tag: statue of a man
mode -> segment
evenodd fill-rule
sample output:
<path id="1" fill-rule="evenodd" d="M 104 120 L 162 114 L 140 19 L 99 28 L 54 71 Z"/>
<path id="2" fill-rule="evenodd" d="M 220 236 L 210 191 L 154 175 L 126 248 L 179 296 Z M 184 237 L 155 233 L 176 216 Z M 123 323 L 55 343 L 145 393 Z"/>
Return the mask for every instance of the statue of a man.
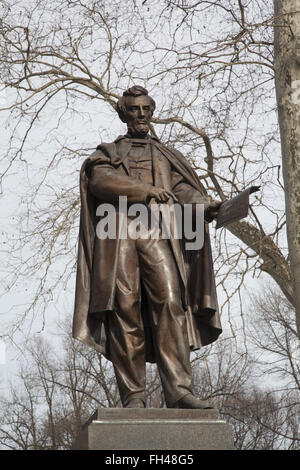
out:
<path id="1" fill-rule="evenodd" d="M 142 86 L 134 86 L 125 92 L 116 106 L 120 119 L 127 124 L 127 134 L 119 137 L 112 143 L 102 143 L 84 163 L 81 170 L 81 210 L 73 336 L 100 351 L 113 363 L 123 407 L 145 407 L 146 361 L 156 362 L 160 376 L 167 408 L 212 408 L 210 402 L 196 398 L 193 393 L 190 352 L 216 340 L 222 331 L 218 311 L 210 242 L 207 223 L 217 216 L 218 205 L 210 203 L 204 196 L 199 178 L 183 155 L 176 150 L 167 147 L 149 134 L 150 122 L 156 104 Z M 204 245 L 199 250 L 186 250 L 183 241 L 171 235 L 169 239 L 161 236 L 161 227 L 158 237 L 139 238 L 121 237 L 118 229 L 114 237 L 97 237 L 97 224 L 101 218 L 97 209 L 100 204 L 112 204 L 118 214 L 120 197 L 126 197 L 129 206 L 135 203 L 144 204 L 149 211 L 150 203 L 190 205 L 204 204 Z"/>

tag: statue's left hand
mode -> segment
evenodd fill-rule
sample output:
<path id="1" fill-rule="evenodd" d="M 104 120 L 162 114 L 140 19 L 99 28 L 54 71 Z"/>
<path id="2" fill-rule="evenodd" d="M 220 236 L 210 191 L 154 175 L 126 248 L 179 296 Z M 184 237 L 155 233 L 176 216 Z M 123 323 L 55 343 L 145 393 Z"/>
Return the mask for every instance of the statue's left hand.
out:
<path id="1" fill-rule="evenodd" d="M 205 217 L 211 221 L 217 218 L 218 214 L 218 211 L 222 203 L 223 202 L 212 202 L 206 209 L 205 213 Z"/>

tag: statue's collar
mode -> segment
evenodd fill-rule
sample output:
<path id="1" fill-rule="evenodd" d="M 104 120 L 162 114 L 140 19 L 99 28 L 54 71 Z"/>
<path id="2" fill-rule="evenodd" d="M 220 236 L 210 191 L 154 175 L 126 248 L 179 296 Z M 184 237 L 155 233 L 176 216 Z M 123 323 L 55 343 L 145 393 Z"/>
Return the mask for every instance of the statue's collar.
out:
<path id="1" fill-rule="evenodd" d="M 114 142 L 116 143 L 122 140 L 125 140 L 126 142 L 133 143 L 139 143 L 143 144 L 150 143 L 155 143 L 152 141 L 158 142 L 159 144 L 159 140 L 155 137 L 151 136 L 150 135 L 145 138 L 135 138 L 130 135 L 130 134 L 126 134 L 118 137 Z"/>

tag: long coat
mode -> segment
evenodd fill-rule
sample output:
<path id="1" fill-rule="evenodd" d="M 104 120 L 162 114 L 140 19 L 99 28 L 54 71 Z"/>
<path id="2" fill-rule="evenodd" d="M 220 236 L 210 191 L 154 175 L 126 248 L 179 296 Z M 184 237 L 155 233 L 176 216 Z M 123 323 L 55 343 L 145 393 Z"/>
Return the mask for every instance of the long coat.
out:
<path id="1" fill-rule="evenodd" d="M 114 309 L 116 278 L 120 239 L 101 239 L 96 236 L 96 226 L 99 219 L 96 215 L 97 206 L 102 202 L 113 202 L 121 195 L 126 195 L 129 202 L 145 202 L 149 186 L 131 177 L 127 158 L 132 144 L 131 140 L 125 136 L 121 136 L 112 143 L 99 145 L 94 153 L 83 163 L 80 174 L 80 184 L 81 206 L 77 269 L 75 303 L 73 325 L 73 337 L 97 349 L 109 359 L 108 324 L 107 318 Z M 183 305 L 186 313 L 189 341 L 191 350 L 195 350 L 216 340 L 222 331 L 219 317 L 208 225 L 205 221 L 204 240 L 203 248 L 197 251 L 185 250 L 183 242 L 171 236 L 170 244 L 177 265 L 183 292 Z M 162 144 L 155 138 L 150 138 L 152 156 L 154 185 L 173 192 L 180 204 L 201 203 L 206 207 L 208 203 L 204 196 L 198 176 L 181 153 Z M 141 309 L 144 322 L 146 341 L 146 357 L 148 362 L 155 362 L 154 349 L 147 312 L 148 305 L 142 294 Z"/>

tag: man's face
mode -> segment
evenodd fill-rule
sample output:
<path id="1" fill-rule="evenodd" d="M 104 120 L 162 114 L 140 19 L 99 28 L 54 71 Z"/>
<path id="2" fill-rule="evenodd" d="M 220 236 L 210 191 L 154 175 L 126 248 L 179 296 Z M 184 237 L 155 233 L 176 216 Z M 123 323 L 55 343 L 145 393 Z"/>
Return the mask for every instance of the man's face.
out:
<path id="1" fill-rule="evenodd" d="M 150 100 L 148 96 L 143 96 L 133 97 L 126 97 L 126 111 L 125 116 L 128 130 L 132 136 L 137 137 L 145 137 L 149 130 L 152 114 Z"/>

